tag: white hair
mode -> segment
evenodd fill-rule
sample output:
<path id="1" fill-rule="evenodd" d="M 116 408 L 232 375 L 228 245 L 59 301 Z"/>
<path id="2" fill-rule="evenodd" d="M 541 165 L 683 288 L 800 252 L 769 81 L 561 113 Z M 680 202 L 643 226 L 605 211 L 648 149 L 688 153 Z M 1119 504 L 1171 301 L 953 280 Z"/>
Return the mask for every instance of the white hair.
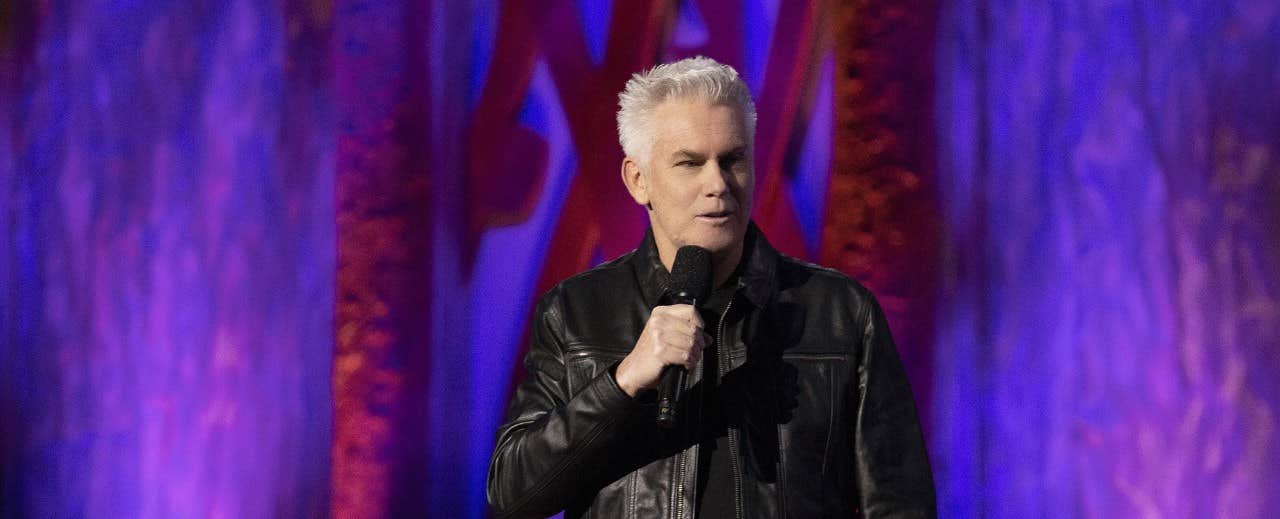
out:
<path id="1" fill-rule="evenodd" d="M 643 73 L 634 74 L 620 94 L 617 121 L 619 140 L 626 155 L 642 163 L 646 162 L 654 137 L 649 129 L 652 112 L 661 103 L 670 99 L 691 99 L 704 100 L 712 104 L 724 104 L 738 109 L 741 114 L 749 143 L 753 142 L 757 115 L 748 87 L 733 68 L 706 57 L 698 56 L 656 66 Z"/>

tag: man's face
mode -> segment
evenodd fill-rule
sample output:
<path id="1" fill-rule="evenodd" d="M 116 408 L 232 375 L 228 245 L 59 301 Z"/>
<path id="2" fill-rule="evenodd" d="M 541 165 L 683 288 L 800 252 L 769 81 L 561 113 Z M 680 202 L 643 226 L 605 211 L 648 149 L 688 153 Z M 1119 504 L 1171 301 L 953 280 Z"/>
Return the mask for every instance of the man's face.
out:
<path id="1" fill-rule="evenodd" d="M 646 163 L 634 165 L 642 170 L 627 185 L 638 203 L 651 205 L 650 219 L 659 251 L 664 258 L 673 258 L 676 250 L 683 245 L 696 245 L 706 248 L 719 258 L 725 258 L 741 246 L 749 221 L 752 204 L 754 173 L 752 151 L 740 111 L 728 105 L 708 103 L 702 100 L 674 99 L 663 102 L 654 110 L 651 124 L 654 140 Z M 628 168 L 624 162 L 624 178 Z"/>

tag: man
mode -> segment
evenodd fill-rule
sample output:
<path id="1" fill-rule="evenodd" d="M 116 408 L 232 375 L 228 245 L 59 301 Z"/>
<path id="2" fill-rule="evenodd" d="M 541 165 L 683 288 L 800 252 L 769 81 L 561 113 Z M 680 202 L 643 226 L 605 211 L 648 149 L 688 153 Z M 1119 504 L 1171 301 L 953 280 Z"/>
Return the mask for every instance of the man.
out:
<path id="1" fill-rule="evenodd" d="M 622 179 L 634 200 L 647 210 L 651 225 L 639 249 L 561 282 L 541 298 L 536 311 L 525 381 L 517 388 L 506 424 L 500 428 L 487 482 L 489 503 L 500 516 L 546 516 L 565 509 L 568 517 L 849 517 L 927 517 L 935 515 L 934 490 L 913 399 L 883 315 L 871 293 L 842 274 L 778 254 L 749 219 L 754 182 L 752 147 L 756 114 L 747 87 L 732 68 L 700 56 L 661 66 L 633 77 L 619 97 L 618 127 L 623 150 Z M 711 251 L 714 292 L 699 307 L 669 304 L 664 295 L 677 248 L 695 244 Z M 655 425 L 654 389 L 667 365 L 683 366 L 690 373 L 675 429 Z"/>

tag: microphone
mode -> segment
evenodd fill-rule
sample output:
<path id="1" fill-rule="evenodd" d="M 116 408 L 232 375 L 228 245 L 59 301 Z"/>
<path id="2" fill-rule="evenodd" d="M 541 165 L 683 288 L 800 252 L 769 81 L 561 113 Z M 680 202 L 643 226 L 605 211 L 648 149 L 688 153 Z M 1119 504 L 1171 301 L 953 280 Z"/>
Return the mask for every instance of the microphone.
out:
<path id="1" fill-rule="evenodd" d="M 678 249 L 672 268 L 667 295 L 672 304 L 690 304 L 696 308 L 700 300 L 705 300 L 710 291 L 711 279 L 711 256 L 708 250 L 697 246 L 687 245 Z M 664 428 L 673 428 L 676 423 L 676 407 L 679 402 L 679 396 L 685 384 L 687 373 L 683 366 L 669 365 L 663 368 L 658 386 L 657 425 Z"/>

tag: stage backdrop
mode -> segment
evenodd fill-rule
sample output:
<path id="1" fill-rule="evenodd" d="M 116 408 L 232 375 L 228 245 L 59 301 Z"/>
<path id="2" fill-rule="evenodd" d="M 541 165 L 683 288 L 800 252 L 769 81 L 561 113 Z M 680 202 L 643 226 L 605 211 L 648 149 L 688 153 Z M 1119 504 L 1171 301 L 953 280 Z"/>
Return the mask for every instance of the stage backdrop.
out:
<path id="1" fill-rule="evenodd" d="M 938 43 L 939 184 L 947 236 L 936 352 L 934 458 L 946 515 L 996 517 L 1268 517 L 1280 510 L 1280 416 L 1280 94 L 1280 3 L 1272 1 L 1066 2 L 987 1 L 954 3 L 942 9 Z"/>
<path id="2" fill-rule="evenodd" d="M 838 268 L 871 286 L 884 304 L 923 412 L 944 517 L 1264 516 L 1280 503 L 1277 432 L 1280 262 L 1280 14 L 1275 1 L 1184 1 L 1151 6 L 1110 2 L 672 0 L 143 1 L 5 2 L 0 12 L 0 517 L 485 516 L 484 479 L 489 453 L 519 368 L 532 301 L 559 279 L 634 248 L 646 222 L 617 179 L 616 94 L 630 74 L 662 61 L 703 53 L 739 68 L 758 101 L 756 221 L 784 252 Z"/>
<path id="3" fill-rule="evenodd" d="M 0 450 L 0 517 L 256 517 L 324 515 L 328 504 L 334 282 L 334 102 L 328 72 L 328 15 L 300 2 L 4 2 L 0 7 Z"/>

